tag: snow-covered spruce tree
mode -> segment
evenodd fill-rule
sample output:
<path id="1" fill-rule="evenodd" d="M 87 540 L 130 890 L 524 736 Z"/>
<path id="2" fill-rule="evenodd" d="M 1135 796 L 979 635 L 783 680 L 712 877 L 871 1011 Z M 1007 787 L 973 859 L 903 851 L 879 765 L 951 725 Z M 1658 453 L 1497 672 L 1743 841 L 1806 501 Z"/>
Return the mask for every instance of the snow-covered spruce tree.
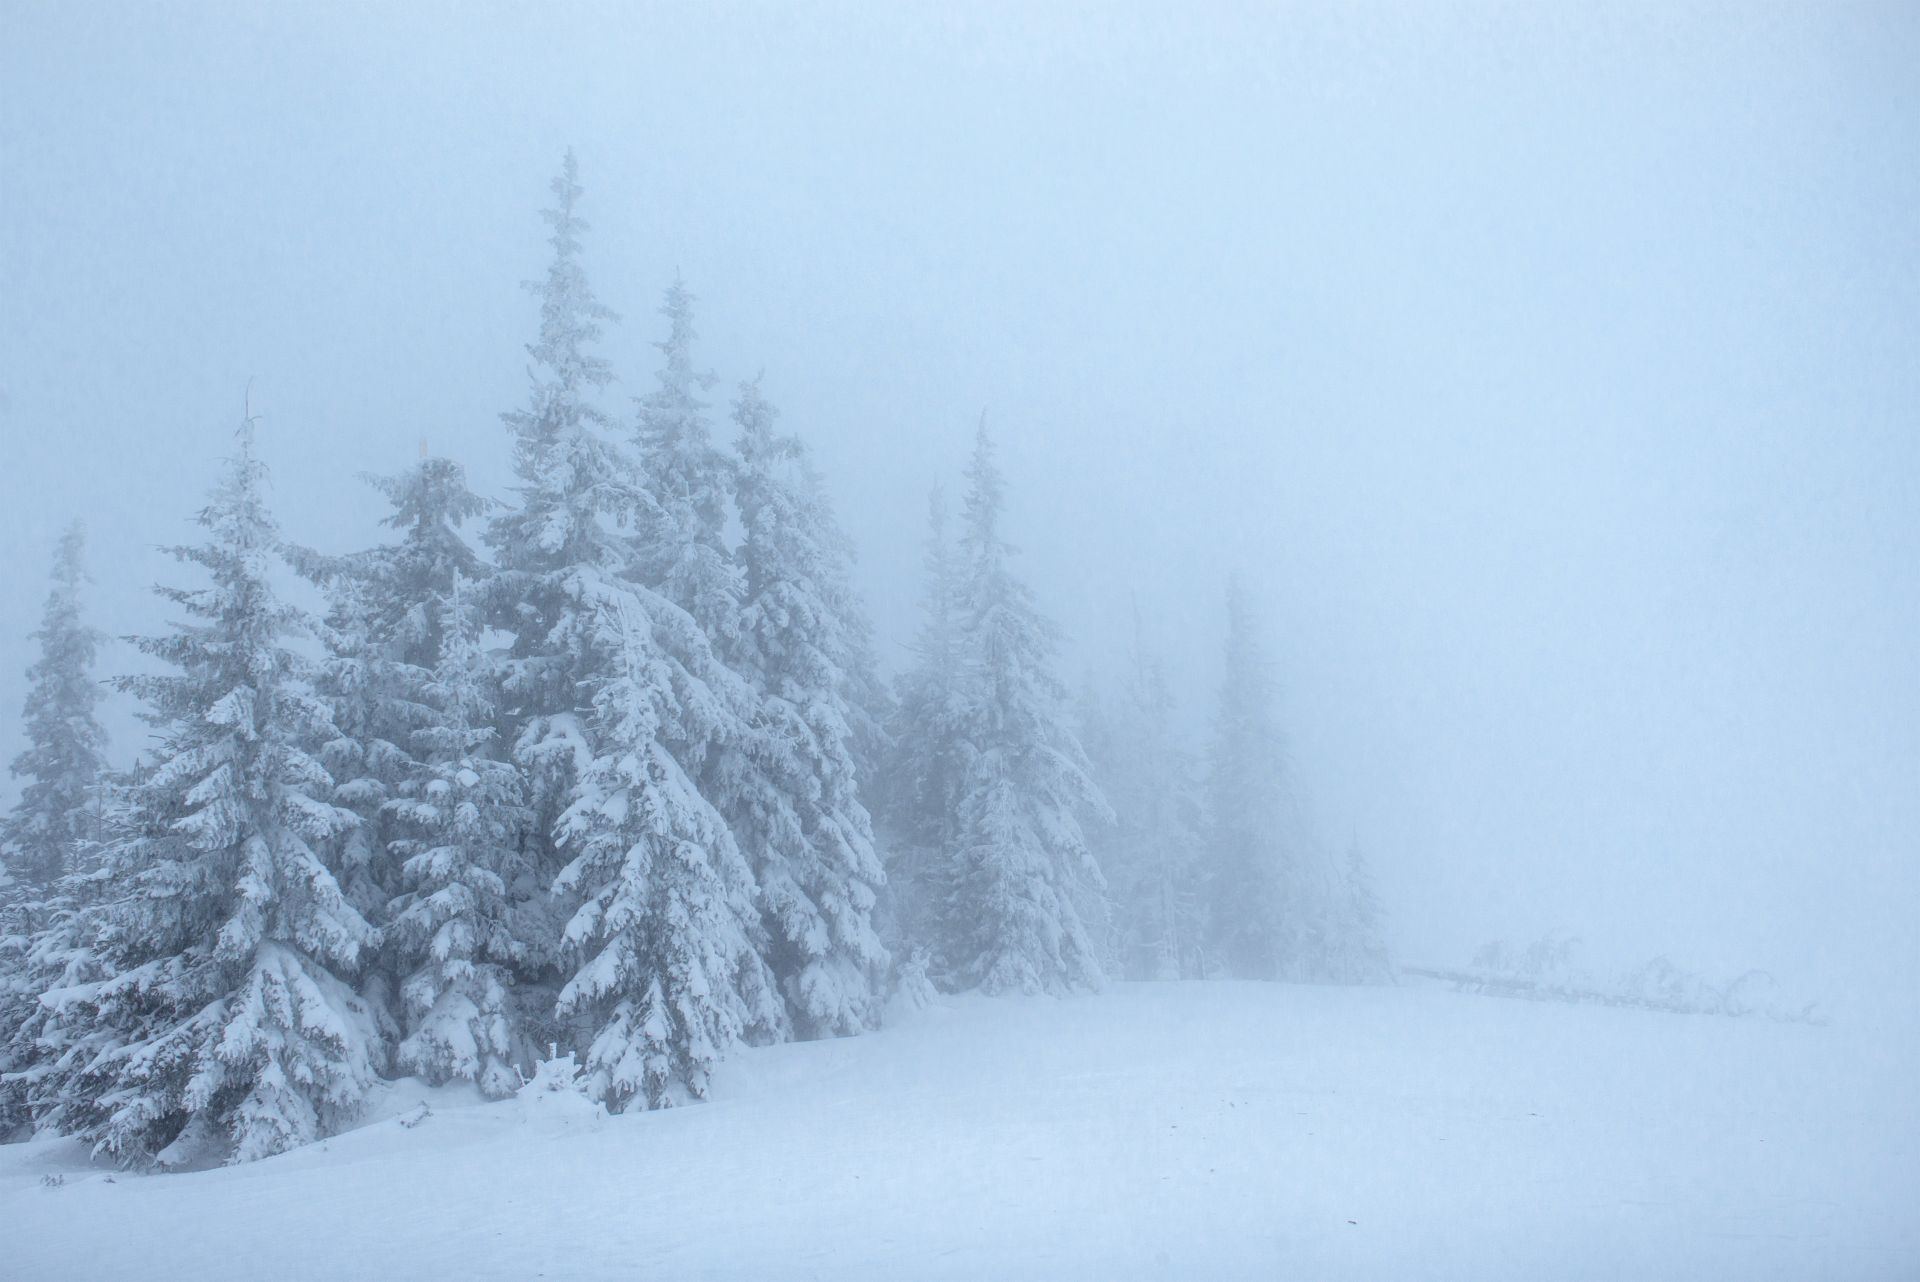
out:
<path id="1" fill-rule="evenodd" d="M 1391 982 L 1393 972 L 1382 934 L 1382 909 L 1373 888 L 1370 870 L 1362 848 L 1355 837 L 1329 881 L 1319 953 L 1312 966 L 1318 977 L 1336 983 L 1362 984 Z"/>
<path id="2" fill-rule="evenodd" d="M 26 1137 L 30 1121 L 29 1086 L 23 1077 L 42 1056 L 37 1044 L 37 1030 L 30 1028 L 37 1014 L 40 988 L 31 966 L 29 951 L 37 933 L 24 930 L 13 907 L 0 903 L 0 1144 Z"/>
<path id="3" fill-rule="evenodd" d="M 726 814 L 755 870 L 768 940 L 767 955 L 800 1036 L 830 1036 L 855 1032 L 873 1023 L 888 958 L 871 922 L 882 871 L 874 849 L 869 815 L 857 792 L 846 666 L 856 657 L 844 600 L 846 545 L 799 439 L 774 433 L 774 411 L 754 383 L 744 384 L 733 415 L 738 426 L 735 492 L 745 536 L 739 554 L 746 594 L 732 655 L 735 667 L 759 695 L 753 730 Z"/>
<path id="4" fill-rule="evenodd" d="M 54 560 L 51 587 L 39 628 L 32 634 L 41 654 L 28 670 L 29 689 L 20 724 L 28 746 L 11 762 L 12 775 L 27 781 L 12 811 L 0 823 L 0 855 L 14 884 L 10 895 L 28 909 L 51 898 L 58 880 L 78 866 L 80 853 L 94 842 L 100 825 L 97 786 L 102 776 L 105 736 L 95 715 L 101 689 L 91 673 L 101 636 L 82 622 L 78 592 L 86 576 L 83 565 L 84 531 L 77 521 L 61 535 Z"/>
<path id="5" fill-rule="evenodd" d="M 1120 833 L 1117 809 L 1103 821 L 1099 815 L 1083 815 L 1083 832 L 1089 854 L 1102 873 L 1102 886 L 1093 893 L 1083 886 L 1076 889 L 1075 902 L 1090 938 L 1094 941 L 1103 975 L 1128 977 L 1125 906 L 1121 901 L 1124 879 L 1116 879 L 1110 860 Z M 1111 786 L 1109 777 L 1115 757 L 1113 718 L 1109 715 L 1105 699 L 1089 669 L 1072 704 L 1072 725 L 1086 759 L 1089 776 L 1105 796 Z"/>
<path id="6" fill-rule="evenodd" d="M 1200 977 L 1204 971 L 1204 916 L 1199 883 L 1202 806 L 1194 761 L 1181 742 L 1174 721 L 1174 704 L 1160 664 L 1136 646 L 1132 671 L 1119 696 L 1101 710 L 1100 732 L 1087 738 L 1097 780 L 1114 807 L 1115 823 L 1094 829 L 1094 851 L 1108 885 L 1122 966 L 1127 978 L 1162 980 Z"/>
<path id="7" fill-rule="evenodd" d="M 328 703 L 338 734 L 323 749 L 322 758 L 337 782 L 332 800 L 355 813 L 361 821 L 345 835 L 338 863 L 348 896 L 369 920 L 384 922 L 388 901 L 401 887 L 390 847 L 395 836 L 385 805 L 420 767 L 410 747 L 414 732 L 435 720 L 428 690 L 441 649 L 444 601 L 455 577 L 480 578 L 485 569 L 459 532 L 461 525 L 483 513 L 490 504 L 468 490 L 463 467 L 450 459 L 428 457 L 395 477 L 366 477 L 393 505 L 382 523 L 400 533 L 399 541 L 340 557 L 299 553 L 297 565 L 324 588 L 330 604 L 321 631 L 326 650 L 315 688 Z"/>
<path id="8" fill-rule="evenodd" d="M 690 614 L 722 653 L 730 653 L 739 622 L 740 572 L 728 549 L 726 533 L 731 462 L 715 442 L 698 393 L 710 379 L 694 371 L 693 297 L 678 278 L 667 290 L 660 312 L 668 320 L 668 335 L 655 345 L 663 356 L 654 391 L 638 401 L 637 447 L 648 503 L 641 514 L 636 548 L 641 579 Z"/>
<path id="9" fill-rule="evenodd" d="M 851 537 L 835 529 L 844 550 L 837 581 L 830 578 L 823 591 L 828 607 L 838 620 L 843 649 L 840 698 L 849 729 L 846 747 L 853 769 L 857 798 L 869 817 L 869 830 L 880 873 L 870 920 L 883 949 L 887 949 L 891 910 L 886 871 L 890 857 L 879 811 L 886 803 L 886 780 L 896 746 L 891 733 L 895 715 L 893 691 L 880 670 L 871 619 L 852 581 L 852 565 L 856 554 Z M 823 496 L 826 488 L 816 475 L 809 482 Z M 889 963 L 896 967 L 905 959 L 889 951 Z"/>
<path id="10" fill-rule="evenodd" d="M 171 634 L 135 642 L 172 672 L 123 678 L 117 684 L 143 698 L 163 743 L 157 766 L 126 787 L 122 832 L 106 856 L 110 893 L 87 907 L 83 940 L 96 954 L 105 977 L 42 996 L 68 1029 L 51 1100 L 37 1122 L 85 1138 L 122 1161 L 175 1163 L 212 1151 L 238 1161 L 266 1156 L 327 1135 L 355 1112 L 375 1078 L 379 1048 L 367 1008 L 345 981 L 375 937 L 317 852 L 355 820 L 325 799 L 333 784 L 312 748 L 334 735 L 325 706 L 308 690 L 306 665 L 287 642 L 309 626 L 299 612 L 278 601 L 271 583 L 279 540 L 265 504 L 266 470 L 254 456 L 251 419 L 243 422 L 225 478 L 198 517 L 208 538 L 173 554 L 207 572 L 207 587 L 159 590 L 189 616 Z"/>
<path id="11" fill-rule="evenodd" d="M 956 710 L 961 761 L 952 828 L 954 839 L 937 928 L 944 953 L 942 980 L 949 986 L 998 993 L 1059 992 L 1101 984 L 1099 957 L 1074 902 L 1078 887 L 1099 887 L 1101 874 L 1088 851 L 1080 823 L 1083 813 L 1111 818 L 1066 718 L 1063 689 L 1050 669 L 1056 634 L 1008 563 L 1012 551 L 999 534 L 1005 489 L 983 423 L 968 474 L 958 643 L 962 662 Z"/>
<path id="12" fill-rule="evenodd" d="M 835 524 L 829 530 L 841 554 L 829 560 L 830 572 L 820 587 L 826 607 L 837 621 L 843 649 L 841 664 L 841 695 L 849 726 L 848 748 L 863 805 L 872 816 L 882 797 L 881 783 L 895 747 L 890 730 L 894 713 L 894 696 L 882 674 L 876 650 L 872 622 L 865 605 L 853 583 L 852 567 L 857 555 L 853 540 Z M 815 493 L 825 496 L 825 484 L 809 465 L 807 483 Z"/>
<path id="13" fill-rule="evenodd" d="M 805 491 L 818 497 L 827 518 L 820 535 L 837 548 L 837 554 L 827 557 L 819 588 L 827 611 L 836 621 L 836 631 L 842 642 L 840 696 L 849 731 L 846 743 L 861 806 L 866 812 L 880 874 L 871 920 L 885 950 L 884 928 L 887 852 L 875 810 L 884 800 L 884 781 L 895 747 L 891 732 L 894 716 L 894 694 L 881 672 L 871 618 L 852 578 L 857 552 L 853 539 L 834 521 L 824 481 L 809 461 L 801 478 Z"/>
<path id="14" fill-rule="evenodd" d="M 1270 979 L 1299 973 L 1308 905 L 1302 902 L 1293 829 L 1286 797 L 1287 776 L 1283 741 L 1277 726 L 1275 688 L 1243 588 L 1236 577 L 1228 586 L 1225 670 L 1209 759 L 1207 823 L 1204 846 L 1204 874 L 1208 912 L 1208 943 L 1212 962 L 1237 978 Z"/>
<path id="15" fill-rule="evenodd" d="M 629 554 L 612 527 L 632 509 L 632 465 L 602 434 L 611 424 L 592 397 L 612 379 L 611 368 L 591 349 L 614 314 L 595 299 L 580 260 L 587 223 L 576 212 L 582 192 L 571 150 L 552 184 L 555 206 L 542 214 L 551 231 L 552 258 L 544 278 L 524 286 L 541 300 L 538 340 L 528 346 L 530 391 L 527 407 L 501 415 L 513 438 L 516 505 L 496 515 L 485 532 L 496 566 L 486 588 L 489 620 L 513 638 L 502 663 L 500 723 L 509 755 L 526 776 L 531 817 L 530 854 L 540 878 L 549 882 L 565 862 L 554 845 L 554 826 L 590 750 L 583 723 L 587 699 L 582 686 L 594 673 L 592 599 L 623 573 Z M 543 950 L 546 970 L 558 967 L 559 919 L 528 942 Z"/>
<path id="16" fill-rule="evenodd" d="M 0 1142 L 26 1137 L 34 1118 L 51 1116 L 59 1105 L 59 1067 L 76 1038 L 85 1031 L 58 1006 L 40 1002 L 41 994 L 57 993 L 100 978 L 104 972 L 98 956 L 87 940 L 88 921 L 67 895 L 52 907 L 36 903 L 31 927 L 19 904 L 0 910 Z"/>
<path id="17" fill-rule="evenodd" d="M 694 369 L 693 296 L 678 279 L 667 290 L 660 312 L 667 322 L 667 335 L 655 345 L 662 357 L 653 392 L 639 400 L 636 434 L 641 496 L 633 544 L 634 569 L 643 584 L 684 611 L 707 639 L 724 670 L 709 675 L 707 685 L 721 699 L 700 739 L 679 738 L 675 749 L 690 770 L 694 785 L 724 818 L 738 846 L 762 842 L 750 812 L 769 789 L 774 730 L 765 726 L 762 693 L 739 670 L 743 663 L 740 628 L 744 584 L 741 567 L 728 544 L 729 495 L 735 478 L 735 460 L 716 446 L 699 392 L 712 378 Z M 765 962 L 774 949 L 760 910 L 742 920 L 746 937 Z M 754 1041 L 776 1040 L 791 1034 L 785 1011 L 776 1023 L 750 1023 L 746 1033 Z M 755 848 L 749 862 L 765 869 L 767 862 Z"/>
<path id="18" fill-rule="evenodd" d="M 937 488 L 929 495 L 929 531 L 925 546 L 924 618 L 914 645 L 915 664 L 898 678 L 890 722 L 893 751 L 885 766 L 875 777 L 882 841 L 887 856 L 883 919 L 887 941 L 897 957 L 932 950 L 936 904 L 944 897 L 945 875 L 951 870 L 961 762 L 960 724 L 959 573 L 942 492 Z"/>
<path id="19" fill-rule="evenodd" d="M 113 833 L 117 808 L 111 803 L 116 779 L 101 760 L 106 737 L 94 717 L 101 689 L 90 673 L 101 636 L 80 622 L 79 585 L 84 581 L 82 525 L 75 521 L 58 542 L 42 626 L 34 635 L 42 654 L 29 671 L 30 688 L 21 724 L 30 745 L 13 763 L 14 775 L 30 779 L 11 814 L 0 820 L 0 1141 L 26 1134 L 37 1108 L 53 1106 L 53 1069 L 77 1034 L 61 1013 L 40 1003 L 40 995 L 100 978 L 100 961 L 87 944 L 81 906 L 103 892 L 102 852 Z"/>
<path id="20" fill-rule="evenodd" d="M 488 539 L 496 551 L 491 617 L 515 637 L 505 664 L 502 720 L 512 734 L 512 758 L 528 779 L 534 865 L 552 878 L 554 914 L 545 967 L 557 989 L 552 1038 L 584 1049 L 589 1090 L 615 1108 L 635 1097 L 656 1105 L 704 1092 L 711 1063 L 741 1035 L 779 1036 L 786 1023 L 775 983 L 750 942 L 759 925 L 751 874 L 718 813 L 692 783 L 716 743 L 742 734 L 754 701 L 745 685 L 716 659 L 704 631 L 687 613 L 644 585 L 635 567 L 635 546 L 615 526 L 658 517 L 627 456 L 603 436 L 608 421 L 591 399 L 611 373 L 591 349 L 610 313 L 594 299 L 580 264 L 579 186 L 570 154 L 554 189 L 552 266 L 534 290 L 543 300 L 540 338 L 532 347 L 530 407 L 503 417 L 514 434 L 519 506 L 491 523 Z"/>
<path id="21" fill-rule="evenodd" d="M 104 827 L 104 735 L 95 714 L 101 691 L 91 672 L 101 636 L 82 622 L 78 592 L 84 579 L 84 531 L 77 521 L 64 532 L 56 547 L 51 586 L 39 629 L 32 634 L 41 654 L 28 671 L 29 690 L 20 724 L 29 745 L 11 764 L 14 776 L 28 780 L 12 812 L 0 820 L 0 1141 L 25 1130 L 40 1077 L 63 1039 L 37 1001 L 41 991 L 95 977 L 76 941 L 74 875 L 96 862 Z"/>
<path id="22" fill-rule="evenodd" d="M 404 887 L 393 903 L 385 947 L 398 972 L 405 1033 L 394 1054 L 398 1068 L 437 1082 L 471 1079 L 490 1097 L 505 1097 L 521 1084 L 515 1067 L 534 1059 L 510 995 L 530 951 L 517 932 L 516 902 L 523 898 L 533 875 L 523 844 L 528 819 L 519 770 L 493 755 L 494 675 L 480 644 L 481 620 L 457 570 L 448 590 L 432 611 L 441 655 L 425 693 L 430 723 L 413 730 L 410 746 L 421 761 L 384 807 L 403 835 L 393 842 Z"/>
<path id="23" fill-rule="evenodd" d="M 700 660 L 706 640 L 685 613 L 651 593 L 636 589 L 607 591 L 597 605 L 594 641 L 604 669 L 592 682 L 593 710 L 588 732 L 595 749 L 556 828 L 572 858 L 555 883 L 579 905 L 566 926 L 566 943 L 582 959 L 560 995 L 560 1012 L 580 1016 L 592 1031 L 586 1057 L 590 1094 L 616 1108 L 637 1097 L 652 1108 L 704 1096 L 713 1064 L 740 1039 L 782 1037 L 788 1027 L 778 988 L 756 945 L 759 919 L 752 873 L 723 817 L 701 792 L 675 747 L 713 740 L 731 713 L 712 687 L 732 677 L 707 658 L 703 674 L 674 656 Z"/>

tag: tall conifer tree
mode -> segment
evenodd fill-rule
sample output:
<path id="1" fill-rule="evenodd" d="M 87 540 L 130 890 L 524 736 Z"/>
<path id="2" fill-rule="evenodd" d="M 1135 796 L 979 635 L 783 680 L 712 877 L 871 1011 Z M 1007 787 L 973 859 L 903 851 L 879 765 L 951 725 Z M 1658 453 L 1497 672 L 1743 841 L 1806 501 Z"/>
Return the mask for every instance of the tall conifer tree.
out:
<path id="1" fill-rule="evenodd" d="M 1208 819 L 1204 857 L 1209 919 L 1209 945 L 1214 962 L 1236 978 L 1269 979 L 1295 974 L 1302 960 L 1306 911 L 1286 794 L 1285 746 L 1278 727 L 1273 679 L 1243 587 L 1236 577 L 1228 584 L 1226 660 L 1209 760 Z"/>
<path id="2" fill-rule="evenodd" d="M 739 569 L 727 545 L 728 500 L 731 461 L 716 444 L 699 392 L 711 380 L 694 368 L 694 297 L 677 278 L 667 291 L 660 312 L 669 325 L 666 337 L 655 344 L 661 355 L 654 391 L 640 400 L 636 440 L 646 502 L 640 512 L 637 547 L 642 580 L 689 613 L 723 653 L 730 651 L 738 625 L 742 586 Z"/>
<path id="3" fill-rule="evenodd" d="M 545 280 L 531 287 L 543 300 L 528 409 L 504 416 L 514 434 L 519 506 L 494 522 L 488 534 L 497 554 L 493 619 L 515 636 L 505 667 L 503 716 L 513 733 L 512 756 L 527 777 L 535 827 L 534 863 L 552 878 L 556 927 L 549 938 L 558 1036 L 585 1051 L 589 1090 L 616 1107 L 636 1098 L 653 1106 L 704 1093 L 711 1064 L 742 1036 L 778 1037 L 787 1027 L 774 982 L 753 944 L 759 925 L 751 874 L 724 823 L 695 782 L 715 744 L 739 735 L 752 693 L 718 659 L 697 620 L 648 585 L 636 542 L 618 527 L 654 528 L 661 511 L 628 456 L 605 437 L 608 421 L 592 400 L 611 372 L 591 348 L 611 314 L 593 298 L 581 264 L 580 186 L 569 153 L 548 215 L 554 257 Z"/>
<path id="4" fill-rule="evenodd" d="M 1383 909 L 1374 890 L 1369 864 L 1356 836 L 1329 877 L 1322 951 L 1317 967 L 1320 977 L 1336 983 L 1391 983 L 1393 970 L 1383 932 Z"/>
<path id="5" fill-rule="evenodd" d="M 380 1054 L 370 1014 L 346 981 L 374 941 L 374 931 L 348 901 L 321 853 L 355 818 L 326 800 L 333 783 L 313 752 L 334 733 L 326 706 L 309 690 L 307 664 L 288 643 L 310 627 L 301 613 L 279 601 L 271 584 L 280 542 L 265 504 L 266 470 L 255 458 L 251 418 L 243 424 L 224 480 L 198 518 L 207 540 L 173 553 L 207 573 L 204 588 L 159 590 L 188 616 L 169 634 L 136 642 L 172 671 L 122 679 L 121 686 L 143 698 L 163 744 L 156 766 L 127 785 L 123 831 L 106 860 L 110 894 L 87 908 L 85 936 L 105 977 L 42 998 L 71 1028 L 56 1071 L 57 1093 L 42 1121 L 93 1140 L 99 1149 L 127 1161 L 183 1161 L 210 1150 L 240 1160 L 270 1155 L 328 1134 L 353 1115 L 374 1080 Z"/>
<path id="6" fill-rule="evenodd" d="M 1008 563 L 1013 552 L 1001 535 L 1005 486 L 983 423 L 969 470 L 962 551 L 963 573 L 958 637 L 961 663 L 957 704 L 959 767 L 951 853 L 941 909 L 940 935 L 945 952 L 944 979 L 949 985 L 993 992 L 1057 992 L 1100 985 L 1103 978 L 1097 950 L 1075 905 L 1076 891 L 1102 881 L 1080 827 L 1082 814 L 1111 815 L 1089 773 L 1083 752 L 1066 719 L 1063 689 L 1051 670 L 1056 634 Z"/>
<path id="7" fill-rule="evenodd" d="M 516 1069 L 534 1058 L 512 992 L 533 953 L 519 906 L 540 891 L 525 846 L 528 820 L 519 770 L 492 752 L 495 676 L 480 645 L 480 621 L 469 591 L 457 571 L 435 610 L 439 657 L 424 693 L 427 721 L 413 731 L 410 745 L 420 762 L 384 807 L 401 835 L 392 842 L 402 880 L 386 932 L 387 953 L 399 977 L 404 1035 L 395 1053 L 398 1067 L 437 1082 L 458 1078 L 475 1081 L 488 1096 L 504 1096 L 520 1085 Z"/>
<path id="8" fill-rule="evenodd" d="M 301 570 L 321 584 L 330 602 L 321 633 L 327 649 L 317 682 L 339 732 L 324 748 L 323 759 L 336 780 L 335 803 L 354 811 L 361 821 L 345 837 L 341 859 L 343 885 L 369 920 L 384 922 L 388 900 L 399 891 L 400 877 L 389 847 L 396 836 L 384 807 L 421 768 L 411 746 L 415 733 L 435 721 L 429 691 L 442 646 L 445 604 L 455 577 L 472 581 L 485 575 L 481 561 L 459 532 L 461 526 L 484 512 L 490 504 L 468 490 L 463 467 L 448 458 L 425 458 L 397 476 L 364 478 L 389 498 L 392 508 L 382 523 L 400 534 L 397 542 L 341 556 L 297 555 Z"/>
<path id="9" fill-rule="evenodd" d="M 780 979 L 798 1032 L 812 1036 L 853 1033 L 874 1022 L 887 955 L 871 923 L 882 873 L 873 845 L 870 816 L 860 798 L 851 747 L 854 734 L 848 696 L 848 667 L 859 658 L 847 613 L 845 561 L 849 553 L 799 439 L 774 432 L 774 412 L 754 382 L 744 385 L 736 406 L 736 496 L 745 537 L 738 557 L 744 573 L 745 599 L 733 649 L 735 665 L 760 697 L 728 814 L 757 875 L 772 967 Z"/>
<path id="10" fill-rule="evenodd" d="M 91 672 L 101 636 L 83 623 L 78 592 L 85 579 L 83 527 L 76 521 L 63 533 L 55 552 L 51 588 L 35 639 L 41 654 L 28 671 L 29 689 L 21 721 L 28 745 L 12 762 L 14 776 L 28 780 L 12 812 L 0 821 L 0 1140 L 26 1127 L 46 1058 L 64 1041 L 61 1027 L 37 1003 L 40 992 L 97 978 L 98 969 L 87 949 L 79 947 L 73 888 L 64 878 L 97 863 L 105 831 L 105 736 L 95 716 L 101 691 Z"/>
<path id="11" fill-rule="evenodd" d="M 63 533 L 55 553 L 51 588 L 38 629 L 32 635 L 41 653 L 28 672 L 29 689 L 20 723 L 28 745 L 11 763 L 12 775 L 27 781 L 11 813 L 0 824 L 0 854 L 22 900 L 44 901 L 98 835 L 99 811 L 96 789 L 102 775 L 106 739 L 95 714 L 101 691 L 91 672 L 101 636 L 82 621 L 79 594 L 84 579 L 84 530 L 77 521 Z"/>
<path id="12" fill-rule="evenodd" d="M 891 724 L 893 751 L 885 769 L 875 776 L 888 853 L 886 906 L 890 940 L 897 951 L 926 951 L 934 931 L 934 910 L 951 867 L 960 765 L 960 662 L 958 628 L 960 586 L 957 559 L 949 531 L 945 496 L 936 486 L 928 498 L 928 532 L 924 547 L 923 620 L 914 645 L 914 665 L 899 677 Z"/>
<path id="13" fill-rule="evenodd" d="M 1102 710 L 1101 734 L 1089 747 L 1103 791 L 1113 800 L 1116 822 L 1097 831 L 1095 849 L 1110 891 L 1119 952 L 1126 976 L 1135 979 L 1199 978 L 1204 970 L 1204 909 L 1199 886 L 1202 804 L 1194 764 L 1176 732 L 1173 700 L 1160 665 L 1136 643 L 1132 669 L 1119 697 Z"/>

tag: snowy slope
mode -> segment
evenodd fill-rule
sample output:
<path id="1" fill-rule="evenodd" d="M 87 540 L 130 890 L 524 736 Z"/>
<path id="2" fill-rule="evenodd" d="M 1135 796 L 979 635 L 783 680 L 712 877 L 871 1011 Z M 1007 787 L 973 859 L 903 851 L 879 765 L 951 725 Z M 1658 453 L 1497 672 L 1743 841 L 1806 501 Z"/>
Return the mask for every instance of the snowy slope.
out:
<path id="1" fill-rule="evenodd" d="M 1891 1279 L 1920 1277 L 1920 1132 L 1913 1073 L 1871 1031 L 1496 1000 L 1430 990 L 1211 985 L 1124 985 L 1097 999 L 955 1000 L 872 1037 L 755 1050 L 724 1067 L 713 1104 L 615 1119 L 516 1101 L 485 1106 L 403 1085 L 387 1101 L 390 1114 L 431 1096 L 432 1114 L 410 1128 L 393 1115 L 326 1144 L 249 1166 L 162 1177 L 109 1176 L 60 1143 L 0 1148 L 0 1275 L 10 1279 L 713 1278 Z"/>

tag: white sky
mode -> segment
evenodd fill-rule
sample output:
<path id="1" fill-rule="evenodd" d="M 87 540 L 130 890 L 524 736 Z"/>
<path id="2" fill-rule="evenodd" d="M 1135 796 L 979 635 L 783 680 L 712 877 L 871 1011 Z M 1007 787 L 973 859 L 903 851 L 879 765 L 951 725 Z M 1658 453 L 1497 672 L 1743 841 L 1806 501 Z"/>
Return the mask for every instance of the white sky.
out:
<path id="1" fill-rule="evenodd" d="M 909 5 L 79 5 L 0 3 L 0 751 L 9 757 L 53 537 L 72 514 L 91 522 L 98 622 L 115 633 L 156 629 L 165 615 L 144 587 L 176 572 L 151 549 L 184 536 L 252 378 L 287 532 L 333 549 L 370 542 L 380 503 L 353 475 L 404 466 L 423 437 L 502 493 L 508 452 L 497 414 L 521 399 L 547 181 L 566 144 L 581 155 L 595 287 L 628 318 L 606 348 L 625 380 L 608 404 L 623 420 L 650 378 L 656 297 L 677 267 L 702 300 L 703 355 L 727 383 L 764 369 L 767 393 L 814 444 L 864 556 L 862 575 L 890 659 L 911 634 L 926 487 L 956 469 L 983 406 L 1002 437 L 1026 569 L 1074 641 L 1062 675 L 1117 666 L 1134 597 L 1201 721 L 1214 675 L 1223 576 L 1238 565 L 1266 603 L 1300 778 L 1329 841 L 1354 831 L 1372 852 L 1408 959 L 1457 960 L 1485 937 L 1570 929 L 1608 960 L 1663 950 L 1708 968 L 1760 964 L 1829 993 L 1862 975 L 1912 986 L 1920 869 L 1920 9 L 1909 4 Z M 144 733 L 115 705 L 123 752 Z"/>

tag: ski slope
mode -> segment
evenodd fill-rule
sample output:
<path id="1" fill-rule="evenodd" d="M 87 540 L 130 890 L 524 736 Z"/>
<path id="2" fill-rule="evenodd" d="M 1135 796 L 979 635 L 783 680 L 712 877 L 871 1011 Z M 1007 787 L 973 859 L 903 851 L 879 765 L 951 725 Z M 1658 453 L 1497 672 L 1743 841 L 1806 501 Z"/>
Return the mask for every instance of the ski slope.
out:
<path id="1" fill-rule="evenodd" d="M 248 1166 L 149 1178 L 93 1168 L 70 1142 L 0 1147 L 0 1278 L 33 1279 L 827 1279 L 1886 1279 L 1920 1277 L 1920 1142 L 1914 1069 L 1894 1039 L 1867 1027 L 1825 1027 L 1499 1000 L 1420 988 L 1353 989 L 1226 984 L 1117 986 L 1104 996 L 1065 1000 L 960 999 L 916 1013 L 876 1036 L 745 1052 L 726 1066 L 708 1105 L 607 1119 L 575 1096 L 478 1104 L 460 1093 L 399 1083 L 367 1126 L 319 1146 Z"/>

